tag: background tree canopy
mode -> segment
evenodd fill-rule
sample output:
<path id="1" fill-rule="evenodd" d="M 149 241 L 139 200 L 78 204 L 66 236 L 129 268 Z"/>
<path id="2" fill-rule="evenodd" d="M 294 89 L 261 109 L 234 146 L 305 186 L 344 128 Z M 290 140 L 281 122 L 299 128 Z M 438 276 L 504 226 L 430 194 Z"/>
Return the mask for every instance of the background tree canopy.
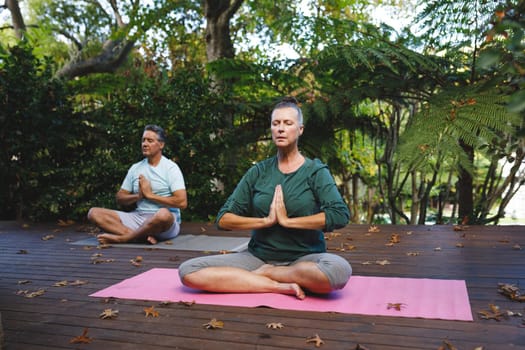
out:
<path id="1" fill-rule="evenodd" d="M 384 222 L 422 224 L 429 222 L 497 223 L 506 216 L 505 207 L 525 181 L 524 103 L 525 61 L 524 51 L 525 1 L 494 2 L 485 0 L 373 1 L 366 0 L 279 2 L 242 0 L 170 1 L 101 0 L 97 1 L 6 0 L 0 11 L 0 127 L 1 139 L 0 174 L 5 183 L 0 192 L 0 219 L 83 220 L 90 206 L 115 207 L 114 196 L 129 166 L 140 158 L 140 137 L 145 124 L 156 123 L 166 128 L 169 137 L 166 155 L 177 162 L 186 176 L 190 207 L 184 212 L 184 220 L 211 220 L 248 167 L 274 153 L 269 134 L 269 117 L 272 106 L 284 96 L 294 95 L 302 102 L 306 128 L 300 146 L 303 153 L 328 163 L 352 212 L 352 223 Z M 393 28 L 377 20 L 379 5 L 397 15 L 417 14 L 408 28 Z M 294 52 L 283 56 L 283 46 Z"/>

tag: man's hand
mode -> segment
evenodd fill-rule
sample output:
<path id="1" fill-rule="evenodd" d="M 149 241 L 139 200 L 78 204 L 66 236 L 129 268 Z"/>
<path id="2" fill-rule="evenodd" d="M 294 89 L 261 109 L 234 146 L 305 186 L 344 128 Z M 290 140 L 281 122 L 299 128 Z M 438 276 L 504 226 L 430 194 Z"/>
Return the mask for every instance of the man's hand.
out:
<path id="1" fill-rule="evenodd" d="M 146 179 L 143 175 L 139 175 L 139 197 L 142 198 L 142 197 L 147 199 L 150 198 L 153 193 L 151 188 L 151 184 L 149 180 Z"/>

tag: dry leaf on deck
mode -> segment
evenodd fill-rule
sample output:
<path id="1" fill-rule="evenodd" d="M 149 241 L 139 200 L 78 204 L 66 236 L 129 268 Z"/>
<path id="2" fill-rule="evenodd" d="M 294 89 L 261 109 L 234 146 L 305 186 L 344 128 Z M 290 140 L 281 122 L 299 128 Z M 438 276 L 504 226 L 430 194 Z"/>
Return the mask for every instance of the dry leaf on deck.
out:
<path id="1" fill-rule="evenodd" d="M 22 280 L 18 281 L 19 286 L 20 285 L 33 283 L 29 280 Z"/>
<path id="2" fill-rule="evenodd" d="M 493 304 L 489 304 L 489 309 L 491 310 L 483 310 L 478 312 L 478 313 L 482 319 L 488 319 L 486 320 L 493 319 L 497 321 L 500 321 L 504 315 L 505 314 L 500 311 L 499 307 Z"/>
<path id="3" fill-rule="evenodd" d="M 370 350 L 362 345 L 358 344 L 357 344 L 354 350 Z"/>
<path id="4" fill-rule="evenodd" d="M 91 343 L 92 339 L 87 336 L 88 330 L 88 328 L 84 328 L 82 335 L 74 337 L 70 341 L 71 344 L 78 344 L 82 343 L 84 344 Z"/>
<path id="5" fill-rule="evenodd" d="M 18 251 L 17 254 L 28 254 L 28 251 L 24 249 L 22 249 Z"/>
<path id="6" fill-rule="evenodd" d="M 31 292 L 27 290 L 21 290 L 16 293 L 18 295 L 22 295 L 27 298 L 32 298 L 40 296 L 44 294 L 45 293 L 45 289 L 39 289 L 39 290 Z"/>
<path id="7" fill-rule="evenodd" d="M 525 295 L 522 295 L 519 289 L 516 285 L 505 283 L 498 283 L 498 291 L 512 300 L 521 302 L 525 301 Z"/>
<path id="8" fill-rule="evenodd" d="M 136 267 L 140 267 L 143 260 L 144 259 L 140 256 L 138 256 L 135 258 L 130 260 L 131 264 Z"/>
<path id="9" fill-rule="evenodd" d="M 513 250 L 521 250 L 522 249 L 520 245 L 519 244 L 515 244 L 513 247 Z"/>
<path id="10" fill-rule="evenodd" d="M 442 345 L 437 349 L 439 350 L 458 350 L 457 348 L 448 341 L 444 340 Z"/>
<path id="11" fill-rule="evenodd" d="M 151 316 L 153 317 L 157 317 L 159 316 L 159 312 L 154 309 L 154 306 L 152 306 L 148 308 L 144 308 L 143 310 L 145 313 L 145 317 Z"/>
<path id="12" fill-rule="evenodd" d="M 179 301 L 178 303 L 179 305 L 183 305 L 189 307 L 190 307 L 196 304 L 195 300 L 193 300 L 189 302 L 187 301 Z"/>
<path id="13" fill-rule="evenodd" d="M 274 329 L 280 329 L 284 328 L 284 325 L 282 323 L 278 322 L 274 322 L 270 323 L 267 323 L 266 326 L 267 328 Z"/>
<path id="14" fill-rule="evenodd" d="M 420 254 L 420 252 L 407 252 L 406 255 L 409 256 L 419 256 Z"/>
<path id="15" fill-rule="evenodd" d="M 117 317 L 118 317 L 119 310 L 105 309 L 99 316 L 99 318 L 104 319 L 113 319 Z"/>
<path id="16" fill-rule="evenodd" d="M 384 266 L 385 265 L 391 264 L 388 260 L 384 259 L 386 260 L 378 260 L 375 262 L 376 264 Z"/>
<path id="17" fill-rule="evenodd" d="M 48 235 L 44 236 L 41 238 L 41 239 L 45 241 L 55 238 L 55 236 L 51 234 Z"/>
<path id="18" fill-rule="evenodd" d="M 53 284 L 54 287 L 63 287 L 68 285 L 68 281 L 66 280 L 62 280 L 64 281 L 60 281 Z"/>
<path id="19" fill-rule="evenodd" d="M 204 328 L 209 329 L 222 329 L 224 325 L 224 322 L 213 318 L 207 323 L 202 325 Z"/>
<path id="20" fill-rule="evenodd" d="M 458 248 L 463 248 L 464 246 L 464 244 L 462 243 L 457 243 L 455 246 Z"/>
<path id="21" fill-rule="evenodd" d="M 313 337 L 307 338 L 306 343 L 315 343 L 316 348 L 317 347 L 321 347 L 320 346 L 325 343 L 324 342 L 319 336 L 318 334 L 315 334 Z"/>
<path id="22" fill-rule="evenodd" d="M 71 226 L 71 225 L 75 224 L 75 221 L 71 220 L 66 220 L 66 221 L 59 219 L 57 223 L 57 225 L 63 227 L 67 226 Z"/>
<path id="23" fill-rule="evenodd" d="M 390 242 L 391 243 L 395 244 L 400 243 L 400 238 L 399 234 L 395 233 L 391 235 Z"/>
<path id="24" fill-rule="evenodd" d="M 404 303 L 388 303 L 387 308 L 388 309 L 394 309 L 398 311 L 401 311 L 402 307 L 403 307 Z"/>
<path id="25" fill-rule="evenodd" d="M 70 286 L 76 286 L 83 285 L 88 283 L 88 281 L 79 280 L 75 280 L 75 281 L 69 283 Z"/>
<path id="26" fill-rule="evenodd" d="M 368 229 L 369 234 L 370 233 L 375 232 L 380 232 L 380 231 L 379 227 L 375 225 L 371 225 Z"/>
<path id="27" fill-rule="evenodd" d="M 324 234 L 325 240 L 329 241 L 342 235 L 340 234 L 342 233 L 334 232 L 329 232 Z"/>

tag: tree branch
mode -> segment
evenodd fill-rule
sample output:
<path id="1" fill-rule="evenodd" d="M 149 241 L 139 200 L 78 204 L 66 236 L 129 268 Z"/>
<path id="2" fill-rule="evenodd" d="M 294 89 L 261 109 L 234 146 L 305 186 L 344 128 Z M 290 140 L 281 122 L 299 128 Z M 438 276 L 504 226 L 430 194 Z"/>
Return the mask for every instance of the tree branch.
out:
<path id="1" fill-rule="evenodd" d="M 122 65 L 134 46 L 134 42 L 132 42 L 121 39 L 122 40 L 112 40 L 105 43 L 103 50 L 99 55 L 83 60 L 77 62 L 73 61 L 66 65 L 56 73 L 56 77 L 70 79 L 95 73 L 113 73 Z"/>

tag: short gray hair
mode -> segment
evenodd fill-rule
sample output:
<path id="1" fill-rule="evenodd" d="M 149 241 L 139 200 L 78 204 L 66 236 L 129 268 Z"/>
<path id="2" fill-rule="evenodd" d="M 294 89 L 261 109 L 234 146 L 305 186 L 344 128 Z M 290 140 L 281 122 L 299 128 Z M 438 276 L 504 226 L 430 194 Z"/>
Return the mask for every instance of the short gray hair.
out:
<path id="1" fill-rule="evenodd" d="M 295 97 L 290 96 L 288 97 L 284 97 L 280 102 L 276 104 L 274 108 L 273 107 L 272 115 L 273 117 L 273 112 L 278 109 L 287 108 L 292 108 L 296 110 L 297 114 L 298 121 L 301 126 L 303 125 L 303 116 L 302 111 L 298 104 L 300 104 L 299 103 Z"/>

